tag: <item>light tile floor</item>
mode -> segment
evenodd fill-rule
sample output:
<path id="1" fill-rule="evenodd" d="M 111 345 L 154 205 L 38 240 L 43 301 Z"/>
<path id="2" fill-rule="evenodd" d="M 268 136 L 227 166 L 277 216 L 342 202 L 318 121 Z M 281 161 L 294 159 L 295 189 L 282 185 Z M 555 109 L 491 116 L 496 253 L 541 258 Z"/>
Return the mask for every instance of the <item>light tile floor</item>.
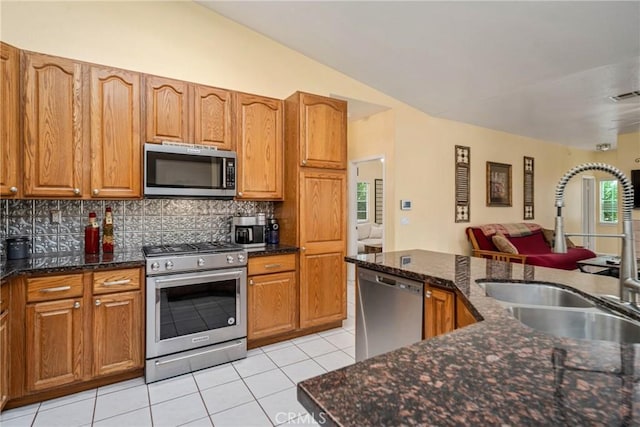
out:
<path id="1" fill-rule="evenodd" d="M 297 401 L 296 384 L 301 381 L 353 363 L 355 355 L 354 283 L 348 282 L 348 317 L 343 323 L 343 327 L 251 350 L 245 359 L 147 385 L 139 378 L 23 407 L 5 411 L 0 414 L 1 427 L 42 426 L 46 427 L 63 426 L 129 427 L 164 426 L 236 426 L 317 425 L 311 416 Z"/>

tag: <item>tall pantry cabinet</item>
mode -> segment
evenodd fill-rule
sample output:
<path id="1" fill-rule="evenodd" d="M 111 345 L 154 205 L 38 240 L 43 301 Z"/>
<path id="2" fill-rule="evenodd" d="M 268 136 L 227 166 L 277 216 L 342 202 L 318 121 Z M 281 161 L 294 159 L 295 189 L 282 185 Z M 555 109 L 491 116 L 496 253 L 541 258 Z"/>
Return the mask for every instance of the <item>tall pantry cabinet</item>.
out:
<path id="1" fill-rule="evenodd" d="M 346 250 L 347 192 L 346 177 L 347 141 L 346 132 L 347 104 L 343 101 L 300 92 L 297 92 L 285 100 L 285 201 L 276 207 L 276 216 L 281 220 L 281 242 L 300 247 L 299 278 L 300 328 L 313 327 L 340 321 L 346 318 L 346 266 L 344 260 Z"/>

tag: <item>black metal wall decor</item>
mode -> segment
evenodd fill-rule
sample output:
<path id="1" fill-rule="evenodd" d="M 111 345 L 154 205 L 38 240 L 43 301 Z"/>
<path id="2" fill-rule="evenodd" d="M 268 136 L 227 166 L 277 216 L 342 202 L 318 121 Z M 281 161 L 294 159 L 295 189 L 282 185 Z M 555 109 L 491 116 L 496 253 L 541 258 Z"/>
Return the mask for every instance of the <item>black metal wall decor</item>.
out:
<path id="1" fill-rule="evenodd" d="M 375 210 L 375 224 L 383 224 L 383 179 L 374 179 Z"/>
<path id="2" fill-rule="evenodd" d="M 455 222 L 458 223 L 470 222 L 470 147 L 455 145 Z"/>
<path id="3" fill-rule="evenodd" d="M 530 157 L 524 156 L 524 178 L 523 183 L 524 187 L 523 196 L 523 220 L 534 220 L 534 158 Z"/>

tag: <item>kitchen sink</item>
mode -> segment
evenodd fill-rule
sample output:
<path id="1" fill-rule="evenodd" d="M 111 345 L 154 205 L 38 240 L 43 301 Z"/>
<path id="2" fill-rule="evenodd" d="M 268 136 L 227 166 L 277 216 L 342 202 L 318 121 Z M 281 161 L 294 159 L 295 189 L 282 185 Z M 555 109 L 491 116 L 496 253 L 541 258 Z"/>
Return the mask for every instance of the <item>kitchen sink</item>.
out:
<path id="1" fill-rule="evenodd" d="M 560 337 L 591 340 L 601 340 L 622 343 L 640 343 L 640 324 L 609 314 L 593 310 L 578 311 L 553 308 L 516 306 L 507 308 L 509 312 L 522 323 L 536 330 Z"/>
<path id="2" fill-rule="evenodd" d="M 490 282 L 478 284 L 485 289 L 486 295 L 501 301 L 517 304 L 544 306 L 567 307 L 588 308 L 595 307 L 596 304 L 576 293 L 568 290 L 549 285 L 541 284 L 537 284 Z"/>

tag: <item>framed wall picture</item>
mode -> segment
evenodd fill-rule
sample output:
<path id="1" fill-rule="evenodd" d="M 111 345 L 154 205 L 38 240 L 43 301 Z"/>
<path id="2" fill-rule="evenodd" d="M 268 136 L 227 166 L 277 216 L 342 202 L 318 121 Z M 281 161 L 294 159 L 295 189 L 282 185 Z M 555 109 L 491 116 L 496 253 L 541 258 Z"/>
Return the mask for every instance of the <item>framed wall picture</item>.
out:
<path id="1" fill-rule="evenodd" d="M 508 207 L 512 206 L 512 166 L 509 164 L 491 162 L 487 162 L 486 179 L 486 205 L 489 206 Z"/>

